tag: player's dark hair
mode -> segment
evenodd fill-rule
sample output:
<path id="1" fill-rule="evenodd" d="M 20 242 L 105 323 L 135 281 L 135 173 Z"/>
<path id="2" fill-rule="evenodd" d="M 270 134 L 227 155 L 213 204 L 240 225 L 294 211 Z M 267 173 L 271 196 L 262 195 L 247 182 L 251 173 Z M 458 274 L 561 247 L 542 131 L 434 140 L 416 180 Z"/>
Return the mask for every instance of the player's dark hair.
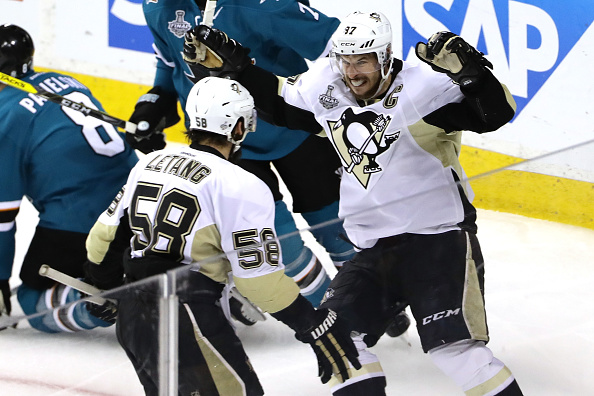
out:
<path id="1" fill-rule="evenodd" d="M 197 129 L 190 129 L 183 132 L 186 136 L 190 143 L 205 144 L 210 144 L 218 146 L 221 146 L 228 142 L 227 137 L 223 135 L 203 130 Z"/>
<path id="2" fill-rule="evenodd" d="M 0 26 L 0 72 L 16 77 L 20 77 L 32 70 L 33 66 L 34 44 L 29 34 L 23 29 L 18 26 L 9 24 L 4 24 Z"/>

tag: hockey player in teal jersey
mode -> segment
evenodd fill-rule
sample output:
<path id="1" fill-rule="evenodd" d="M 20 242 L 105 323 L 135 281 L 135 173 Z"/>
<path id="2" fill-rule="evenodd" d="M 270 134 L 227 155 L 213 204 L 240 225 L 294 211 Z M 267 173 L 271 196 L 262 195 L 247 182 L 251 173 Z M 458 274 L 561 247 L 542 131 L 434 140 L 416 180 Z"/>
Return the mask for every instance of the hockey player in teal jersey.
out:
<path id="1" fill-rule="evenodd" d="M 324 139 L 274 126 L 263 121 L 258 124 L 257 132 L 248 136 L 242 147 L 242 160 L 239 165 L 264 180 L 273 193 L 276 206 L 275 228 L 280 238 L 287 273 L 300 285 L 302 294 L 317 307 L 330 281 L 323 267 L 311 250 L 304 245 L 291 213 L 283 201 L 277 177 L 271 167 L 271 162 L 290 191 L 293 201 L 293 211 L 300 213 L 310 226 L 335 221 L 338 216 L 339 175 L 335 172 L 341 165 L 335 158 L 331 145 Z M 214 15 L 214 27 L 224 30 L 251 49 L 250 56 L 256 64 L 278 75 L 291 76 L 307 70 L 306 59 L 314 60 L 327 53 L 330 37 L 340 22 L 335 18 L 331 18 L 310 7 L 307 1 L 284 0 L 278 1 L 242 0 L 219 0 Z M 154 86 L 147 95 L 141 97 L 130 120 L 135 123 L 146 121 L 151 125 L 145 133 L 150 134 L 160 125 L 170 126 L 178 121 L 176 106 L 178 99 L 184 109 L 187 95 L 193 85 L 188 77 L 198 79 L 204 76 L 194 76 L 182 58 L 184 34 L 202 21 L 205 0 L 143 1 L 144 15 L 154 38 L 154 46 L 157 57 L 157 66 Z M 329 254 L 337 267 L 354 254 L 353 246 L 341 239 L 342 224 L 336 221 L 323 227 L 312 228 L 312 233 Z"/>
<path id="2" fill-rule="evenodd" d="M 99 215 L 125 181 L 130 170 L 138 159 L 133 149 L 125 143 L 123 136 L 111 125 L 81 113 L 0 83 L 0 168 L 0 268 L 0 314 L 9 315 L 11 311 L 9 279 L 12 273 L 15 250 L 16 217 L 23 199 L 29 200 L 39 213 L 39 222 L 21 268 L 20 277 L 22 281 L 17 293 L 18 301 L 25 314 L 31 315 L 80 299 L 80 292 L 40 276 L 37 271 L 44 263 L 76 278 L 84 275 L 82 266 L 86 259 L 85 240 L 90 229 Z M 0 71 L 46 90 L 103 111 L 101 105 L 88 88 L 70 76 L 53 72 L 36 73 L 33 68 L 34 44 L 29 34 L 19 26 L 3 24 L 0 28 Z M 45 332 L 73 331 L 108 326 L 112 323 L 100 319 L 89 312 L 97 314 L 99 307 L 80 303 L 70 310 L 61 309 L 56 316 L 49 313 L 29 321 L 32 327 Z"/>

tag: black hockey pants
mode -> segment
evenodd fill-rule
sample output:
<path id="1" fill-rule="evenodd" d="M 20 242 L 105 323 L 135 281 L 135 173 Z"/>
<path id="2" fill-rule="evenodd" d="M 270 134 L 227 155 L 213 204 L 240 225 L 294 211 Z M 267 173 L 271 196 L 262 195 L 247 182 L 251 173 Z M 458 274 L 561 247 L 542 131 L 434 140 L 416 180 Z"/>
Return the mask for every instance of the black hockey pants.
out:
<path id="1" fill-rule="evenodd" d="M 179 395 L 224 396 L 242 395 L 241 390 L 245 386 L 247 396 L 263 396 L 263 390 L 245 352 L 241 343 L 217 302 L 221 298 L 222 285 L 199 273 L 190 271 L 183 281 L 178 281 L 179 313 L 178 383 Z M 157 289 L 154 282 L 126 292 L 121 296 L 117 321 L 117 337 L 132 363 L 143 386 L 147 396 L 159 396 L 159 303 Z"/>

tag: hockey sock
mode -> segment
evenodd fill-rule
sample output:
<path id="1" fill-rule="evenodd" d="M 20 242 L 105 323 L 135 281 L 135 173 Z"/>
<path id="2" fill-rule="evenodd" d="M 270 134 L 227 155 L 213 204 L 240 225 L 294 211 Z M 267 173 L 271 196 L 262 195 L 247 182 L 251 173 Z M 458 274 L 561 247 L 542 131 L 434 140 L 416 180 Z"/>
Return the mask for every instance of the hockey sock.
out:
<path id="1" fill-rule="evenodd" d="M 79 292 L 65 285 L 57 284 L 51 288 L 46 290 L 37 290 L 24 285 L 19 286 L 17 293 L 18 301 L 26 315 L 34 315 L 34 317 L 28 319 L 29 324 L 34 328 L 40 331 L 48 333 L 71 332 L 83 330 L 88 330 L 97 327 L 109 327 L 111 323 L 106 322 L 90 314 L 87 309 L 84 302 L 76 304 L 67 305 L 82 298 Z"/>
<path id="2" fill-rule="evenodd" d="M 321 263 L 309 248 L 304 245 L 293 218 L 283 201 L 276 201 L 275 226 L 281 244 L 282 256 L 285 267 L 285 273 L 294 279 L 301 289 L 301 294 L 305 297 L 316 307 L 319 305 L 330 282 L 330 279 Z"/>
<path id="3" fill-rule="evenodd" d="M 383 369 L 376 355 L 369 350 L 367 345 L 364 340 L 366 334 L 356 334 L 353 332 L 351 336 L 359 354 L 358 358 L 362 366 L 359 370 L 351 368 L 351 378 L 346 381 L 341 383 L 333 376 L 329 383 L 331 390 L 333 396 L 386 396 L 385 389 L 387 383 Z"/>
<path id="4" fill-rule="evenodd" d="M 346 235 L 344 230 L 342 221 L 338 221 L 338 201 L 337 201 L 316 211 L 300 213 L 311 227 L 311 232 L 319 243 L 324 247 L 329 254 L 334 264 L 337 268 L 341 267 L 343 262 L 349 260 L 355 253 L 353 246 L 344 239 L 340 237 L 341 234 Z M 322 223 L 329 223 L 319 227 L 315 226 Z"/>
<path id="5" fill-rule="evenodd" d="M 506 395 L 521 396 L 521 392 L 511 372 L 503 363 L 493 356 L 492 352 L 482 341 L 470 340 L 463 340 L 435 348 L 429 351 L 430 356 L 435 365 L 456 382 L 465 393 L 476 395 Z"/>

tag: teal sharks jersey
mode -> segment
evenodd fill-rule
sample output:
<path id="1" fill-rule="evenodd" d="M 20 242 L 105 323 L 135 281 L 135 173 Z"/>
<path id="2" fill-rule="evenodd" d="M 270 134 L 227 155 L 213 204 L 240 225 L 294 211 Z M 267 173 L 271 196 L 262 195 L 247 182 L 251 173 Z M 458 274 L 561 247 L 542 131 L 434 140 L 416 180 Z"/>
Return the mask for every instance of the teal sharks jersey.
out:
<path id="1" fill-rule="evenodd" d="M 338 19 L 329 17 L 308 6 L 308 1 L 282 0 L 219 0 L 215 11 L 213 27 L 221 30 L 251 50 L 250 55 L 257 65 L 279 76 L 292 76 L 308 70 L 305 59 L 314 60 L 326 54 L 331 36 L 340 23 Z M 193 84 L 186 76 L 192 73 L 183 60 L 182 53 L 185 33 L 202 22 L 202 13 L 193 0 L 149 0 L 142 3 L 146 21 L 154 37 L 154 45 L 157 58 L 157 69 L 154 86 L 159 86 L 171 92 L 176 92 L 184 110 L 187 96 Z M 272 160 L 286 156 L 304 141 L 310 135 L 302 131 L 293 131 L 258 120 L 258 125 L 256 133 L 248 135 L 242 146 L 243 158 L 255 160 Z"/>
<path id="2" fill-rule="evenodd" d="M 126 181 L 129 172 L 138 160 L 136 154 L 125 142 L 122 134 L 113 126 L 77 111 L 56 104 L 6 85 L 0 93 L 0 169 L 0 279 L 9 279 L 13 262 L 15 224 L 14 218 L 25 196 L 39 212 L 39 226 L 52 229 L 84 233 L 88 233 L 93 224 Z M 102 106 L 86 87 L 70 76 L 52 73 L 33 73 L 22 78 L 26 82 L 90 107 L 103 110 Z"/>

